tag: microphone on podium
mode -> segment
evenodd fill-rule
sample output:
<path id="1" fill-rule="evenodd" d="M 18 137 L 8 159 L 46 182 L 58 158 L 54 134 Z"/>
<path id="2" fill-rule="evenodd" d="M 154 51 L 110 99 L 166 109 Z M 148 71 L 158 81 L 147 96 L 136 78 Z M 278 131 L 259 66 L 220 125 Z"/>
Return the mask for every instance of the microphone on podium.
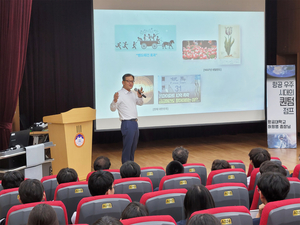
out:
<path id="1" fill-rule="evenodd" d="M 135 91 L 142 95 L 142 97 L 146 98 L 146 96 L 142 93 L 141 92 L 139 89 L 135 88 L 134 87 L 134 91 Z"/>

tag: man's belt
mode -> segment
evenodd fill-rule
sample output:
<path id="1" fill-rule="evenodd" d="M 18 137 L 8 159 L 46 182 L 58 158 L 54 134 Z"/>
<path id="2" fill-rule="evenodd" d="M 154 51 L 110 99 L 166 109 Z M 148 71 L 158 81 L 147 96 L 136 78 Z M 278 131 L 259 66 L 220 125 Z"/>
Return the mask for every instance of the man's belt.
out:
<path id="1" fill-rule="evenodd" d="M 138 121 L 138 119 L 136 118 L 132 118 L 134 119 L 122 120 L 123 121 Z"/>

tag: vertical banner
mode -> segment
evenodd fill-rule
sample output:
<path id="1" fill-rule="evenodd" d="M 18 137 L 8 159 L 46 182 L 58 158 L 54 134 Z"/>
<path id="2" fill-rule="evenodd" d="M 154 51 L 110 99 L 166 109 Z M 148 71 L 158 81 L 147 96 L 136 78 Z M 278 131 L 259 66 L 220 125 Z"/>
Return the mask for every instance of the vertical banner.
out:
<path id="1" fill-rule="evenodd" d="M 267 68 L 267 121 L 268 143 L 268 148 L 296 148 L 297 146 L 296 114 L 296 98 L 295 65 L 268 65 Z"/>

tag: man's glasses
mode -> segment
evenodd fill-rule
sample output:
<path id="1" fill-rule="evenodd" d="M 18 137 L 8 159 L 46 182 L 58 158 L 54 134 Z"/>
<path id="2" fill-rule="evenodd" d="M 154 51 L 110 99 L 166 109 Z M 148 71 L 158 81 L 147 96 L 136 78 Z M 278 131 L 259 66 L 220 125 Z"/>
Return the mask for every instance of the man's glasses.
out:
<path id="1" fill-rule="evenodd" d="M 124 80 L 129 83 L 134 83 L 136 81 L 130 80 Z"/>

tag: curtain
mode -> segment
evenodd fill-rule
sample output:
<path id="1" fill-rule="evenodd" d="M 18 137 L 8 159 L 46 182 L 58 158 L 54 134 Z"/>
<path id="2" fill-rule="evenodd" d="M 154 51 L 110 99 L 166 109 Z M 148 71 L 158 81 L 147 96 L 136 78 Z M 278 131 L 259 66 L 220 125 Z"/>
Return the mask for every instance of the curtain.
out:
<path id="1" fill-rule="evenodd" d="M 27 47 L 29 29 L 32 0 L 1 0 L 0 3 L 0 73 L 0 150 L 6 149 L 8 147 L 8 143 L 12 127 L 12 122 L 14 115 L 21 86 L 25 63 Z"/>
<path id="2" fill-rule="evenodd" d="M 92 43 L 92 0 L 33 0 L 32 6 L 31 20 L 28 43 L 27 60 L 24 73 L 23 82 L 20 92 L 20 112 L 21 126 L 23 120 L 25 125 L 24 130 L 34 122 L 38 122 L 42 121 L 44 116 L 62 113 L 76 107 L 93 107 L 93 66 Z"/>

